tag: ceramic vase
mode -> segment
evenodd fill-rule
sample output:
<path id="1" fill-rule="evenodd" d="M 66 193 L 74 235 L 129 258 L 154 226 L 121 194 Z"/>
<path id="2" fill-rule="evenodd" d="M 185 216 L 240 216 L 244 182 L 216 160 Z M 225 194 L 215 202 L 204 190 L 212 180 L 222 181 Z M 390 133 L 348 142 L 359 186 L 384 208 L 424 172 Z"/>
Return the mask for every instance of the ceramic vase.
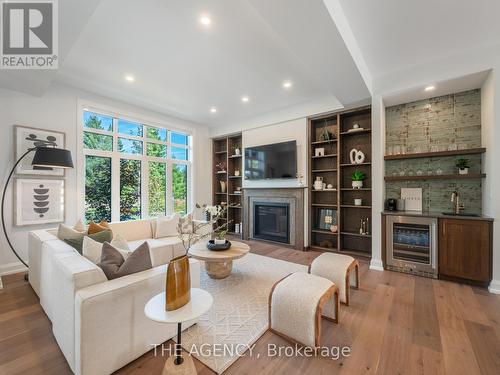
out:
<path id="1" fill-rule="evenodd" d="M 359 189 L 363 187 L 363 181 L 352 181 L 352 187 L 355 189 Z"/>
<path id="2" fill-rule="evenodd" d="M 467 175 L 469 172 L 469 168 L 465 168 L 463 169 L 459 169 L 459 174 L 462 175 Z"/>
<path id="3" fill-rule="evenodd" d="M 185 305 L 190 301 L 190 293 L 191 287 L 190 274 L 189 259 L 187 255 L 182 255 L 171 260 L 167 266 L 167 270 L 165 290 L 166 300 L 165 307 L 166 311 L 176 310 Z"/>
<path id="4" fill-rule="evenodd" d="M 226 182 L 224 181 L 220 181 L 221 191 L 223 193 L 227 192 L 226 191 Z"/>

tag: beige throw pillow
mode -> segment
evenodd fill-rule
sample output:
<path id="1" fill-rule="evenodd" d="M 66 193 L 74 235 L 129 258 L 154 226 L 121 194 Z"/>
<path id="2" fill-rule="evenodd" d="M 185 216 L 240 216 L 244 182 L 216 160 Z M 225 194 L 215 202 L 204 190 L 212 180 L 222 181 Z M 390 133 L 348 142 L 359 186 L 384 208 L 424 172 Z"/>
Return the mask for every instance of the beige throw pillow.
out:
<path id="1" fill-rule="evenodd" d="M 87 236 L 83 237 L 82 255 L 88 259 L 95 264 L 97 264 L 100 262 L 102 254 L 103 243 L 95 240 Z M 128 245 L 125 241 L 126 248 L 122 248 L 123 244 L 113 239 L 110 244 L 119 251 L 122 256 L 126 259 L 130 256 L 131 252 L 128 247 Z"/>
<path id="2" fill-rule="evenodd" d="M 178 236 L 178 230 L 179 218 L 178 214 L 175 214 L 171 216 L 157 217 L 156 222 L 155 238 L 161 238 L 165 237 Z"/>
<path id="3" fill-rule="evenodd" d="M 128 243 L 124 237 L 120 234 L 115 234 L 117 235 L 114 235 L 113 239 L 110 244 L 114 247 L 120 249 L 120 250 L 124 250 L 128 252 L 130 251 L 130 248 Z"/>
<path id="4" fill-rule="evenodd" d="M 181 233 L 184 234 L 188 234 L 193 232 L 193 223 L 192 214 L 189 213 L 179 219 L 181 227 Z"/>
<path id="5" fill-rule="evenodd" d="M 146 241 L 141 245 L 125 260 L 119 250 L 110 245 L 109 243 L 105 242 L 102 248 L 101 260 L 98 265 L 103 271 L 108 279 L 109 280 L 150 269 L 152 268 L 149 246 Z"/>
<path id="6" fill-rule="evenodd" d="M 69 239 L 75 239 L 80 238 L 84 233 L 85 235 L 85 227 L 83 231 L 77 229 L 76 230 L 77 226 L 73 227 L 63 224 L 59 224 L 58 230 L 57 233 L 57 237 L 62 240 Z"/>

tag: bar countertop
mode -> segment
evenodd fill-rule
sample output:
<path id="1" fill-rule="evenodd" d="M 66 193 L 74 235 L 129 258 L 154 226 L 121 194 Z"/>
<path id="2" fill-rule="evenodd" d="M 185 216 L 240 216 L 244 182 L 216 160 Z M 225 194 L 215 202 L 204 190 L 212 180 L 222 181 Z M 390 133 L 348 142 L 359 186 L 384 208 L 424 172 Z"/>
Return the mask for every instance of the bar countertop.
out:
<path id="1" fill-rule="evenodd" d="M 405 216 L 425 217 L 432 218 L 458 219 L 467 220 L 493 221 L 495 220 L 491 217 L 482 215 L 471 214 L 471 216 L 467 215 L 467 212 L 459 214 L 461 215 L 446 214 L 442 212 L 426 211 L 388 211 L 386 210 L 382 212 L 382 215 Z"/>

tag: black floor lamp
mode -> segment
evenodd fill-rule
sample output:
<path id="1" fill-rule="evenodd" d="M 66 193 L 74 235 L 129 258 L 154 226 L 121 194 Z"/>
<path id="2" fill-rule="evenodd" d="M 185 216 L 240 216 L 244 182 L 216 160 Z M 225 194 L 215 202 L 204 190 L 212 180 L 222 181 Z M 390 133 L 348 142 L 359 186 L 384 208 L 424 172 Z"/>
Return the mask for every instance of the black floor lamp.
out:
<path id="1" fill-rule="evenodd" d="M 32 165 L 37 167 L 66 168 L 73 168 L 72 156 L 69 150 L 51 147 L 33 147 L 24 153 L 19 160 L 17 160 L 9 174 L 3 190 L 1 205 L 1 215 L 3 231 L 7 241 L 11 249 L 18 259 L 28 268 L 28 265 L 19 255 L 14 248 L 9 238 L 6 228 L 4 216 L 4 204 L 7 188 L 14 172 L 19 163 L 23 160 L 25 156 L 34 151 L 35 153 L 32 163 Z"/>

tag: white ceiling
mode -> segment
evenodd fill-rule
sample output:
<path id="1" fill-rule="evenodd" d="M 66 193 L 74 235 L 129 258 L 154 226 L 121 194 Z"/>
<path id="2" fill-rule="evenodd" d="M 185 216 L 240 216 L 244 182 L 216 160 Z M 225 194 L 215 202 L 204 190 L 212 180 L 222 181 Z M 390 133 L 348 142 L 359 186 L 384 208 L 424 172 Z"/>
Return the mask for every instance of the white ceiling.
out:
<path id="1" fill-rule="evenodd" d="M 495 0 L 326 0 L 324 2 L 339 2 L 372 77 L 378 77 L 396 71 L 405 70 L 414 66 L 430 62 L 469 50 L 472 51 L 480 47 L 499 45 L 500 23 L 498 19 L 500 12 L 500 1 Z"/>
<path id="2" fill-rule="evenodd" d="M 210 1 L 190 0 L 174 1 L 152 0 L 107 0 L 100 3 L 60 68 L 57 81 L 118 99 L 128 101 L 181 118 L 210 126 L 232 125 L 236 122 L 251 122 L 252 118 L 296 108 L 317 108 L 314 103 L 329 103 L 323 110 L 332 109 L 370 97 L 369 93 L 342 39 L 321 0 L 222 0 Z M 207 29 L 198 22 L 201 14 L 208 14 L 213 21 Z M 287 79 L 294 81 L 292 89 L 284 90 L 281 83 Z M 131 84 L 122 79 L 127 72 L 135 76 L 135 82 Z M 245 104 L 240 101 L 241 95 L 248 95 L 251 101 Z M 208 111 L 215 106 L 219 112 L 214 115 Z"/>

